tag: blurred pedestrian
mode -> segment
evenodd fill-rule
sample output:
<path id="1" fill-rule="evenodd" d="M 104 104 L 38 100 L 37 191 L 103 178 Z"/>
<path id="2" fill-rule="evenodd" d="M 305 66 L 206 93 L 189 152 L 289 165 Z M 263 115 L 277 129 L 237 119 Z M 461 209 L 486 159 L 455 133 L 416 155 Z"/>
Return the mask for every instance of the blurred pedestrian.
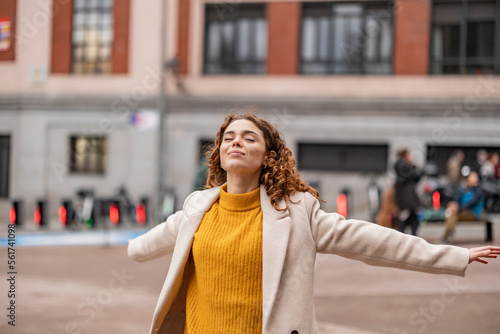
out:
<path id="1" fill-rule="evenodd" d="M 167 221 L 129 242 L 128 254 L 137 261 L 147 261 L 173 252 L 169 270 L 154 313 L 150 333 L 188 334 L 211 333 L 318 333 L 318 326 L 315 319 L 313 285 L 316 253 L 336 254 L 370 264 L 433 273 L 463 276 L 468 265 L 471 261 L 485 262 L 484 258 L 493 258 L 500 253 L 500 247 L 490 246 L 470 249 L 441 245 L 432 245 L 423 240 L 367 222 L 345 218 L 335 213 L 327 213 L 321 209 L 318 192 L 306 183 L 298 172 L 290 150 L 274 126 L 252 114 L 227 116 L 216 137 L 208 162 L 209 172 L 206 190 L 194 192 L 186 199 L 182 210 L 170 216 Z"/>
<path id="2" fill-rule="evenodd" d="M 487 159 L 482 165 L 480 169 L 480 175 L 482 180 L 489 181 L 496 181 L 498 178 L 498 173 L 499 157 L 498 153 L 489 153 Z"/>
<path id="3" fill-rule="evenodd" d="M 447 177 L 448 183 L 456 189 L 460 186 L 462 179 L 462 175 L 461 171 L 463 162 L 465 157 L 463 150 L 455 150 L 448 160 L 447 163 Z"/>
<path id="4" fill-rule="evenodd" d="M 498 180 L 500 180 L 500 154 L 496 152 L 494 153 L 493 154 L 493 161 L 495 173 L 495 178 Z"/>
<path id="5" fill-rule="evenodd" d="M 395 201 L 395 191 L 394 186 L 390 186 L 385 192 L 381 204 L 380 209 L 377 215 L 376 219 L 376 223 L 379 225 L 390 228 L 397 228 L 397 224 L 395 224 L 396 218 L 399 213 L 398 207 Z"/>
<path id="6" fill-rule="evenodd" d="M 395 188 L 395 201 L 400 211 L 398 218 L 398 230 L 404 233 L 407 227 L 410 226 L 412 235 L 416 235 L 418 230 L 419 222 L 417 215 L 417 211 L 421 205 L 420 201 L 416 192 L 416 186 L 421 177 L 421 173 L 417 171 L 416 167 L 413 163 L 413 154 L 408 149 L 402 149 L 397 154 L 398 158 L 395 164 L 396 177 Z"/>
<path id="7" fill-rule="evenodd" d="M 450 242 L 455 230 L 456 221 L 474 221 L 479 220 L 485 204 L 485 199 L 486 195 L 483 190 L 479 186 L 479 179 L 476 172 L 470 172 L 466 179 L 466 187 L 461 187 L 454 201 L 452 201 L 447 205 L 445 224 L 445 230 L 442 241 L 446 243 Z"/>
<path id="8" fill-rule="evenodd" d="M 482 149 L 479 149 L 476 153 L 476 160 L 472 163 L 470 167 L 470 171 L 473 171 L 477 173 L 480 178 L 481 176 L 480 171 L 482 166 L 487 159 L 488 158 L 488 154 L 486 150 Z"/>

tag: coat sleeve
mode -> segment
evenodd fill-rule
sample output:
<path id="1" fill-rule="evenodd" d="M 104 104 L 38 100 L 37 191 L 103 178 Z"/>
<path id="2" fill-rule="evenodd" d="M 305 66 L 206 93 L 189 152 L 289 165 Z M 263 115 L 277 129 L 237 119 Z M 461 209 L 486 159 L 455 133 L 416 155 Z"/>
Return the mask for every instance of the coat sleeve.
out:
<path id="1" fill-rule="evenodd" d="M 421 238 L 409 235 L 365 221 L 351 219 L 347 220 L 337 213 L 327 213 L 320 208 L 319 201 L 307 193 L 306 200 L 312 233 L 316 244 L 316 250 L 320 253 L 336 254 L 344 257 L 361 261 L 370 265 L 382 266 L 438 274 L 446 274 L 464 276 L 469 262 L 469 249 L 446 245 L 433 245 Z"/>
<path id="2" fill-rule="evenodd" d="M 147 232 L 131 240 L 129 240 L 127 250 L 128 256 L 136 261 L 143 262 L 150 260 L 172 253 L 175 245 L 179 229 L 184 213 L 184 209 L 169 216 L 166 221 L 156 226 Z M 185 200 L 184 207 L 185 207 L 189 200 L 195 193 L 193 193 Z"/>

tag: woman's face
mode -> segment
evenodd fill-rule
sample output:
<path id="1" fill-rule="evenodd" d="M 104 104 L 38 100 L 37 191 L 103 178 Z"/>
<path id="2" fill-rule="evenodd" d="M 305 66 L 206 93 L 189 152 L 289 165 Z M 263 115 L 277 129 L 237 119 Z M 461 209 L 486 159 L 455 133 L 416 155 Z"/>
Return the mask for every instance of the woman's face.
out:
<path id="1" fill-rule="evenodd" d="M 243 175 L 250 175 L 255 174 L 260 175 L 260 171 L 266 156 L 266 148 L 264 134 L 253 122 L 245 119 L 241 119 L 232 122 L 226 129 L 223 135 L 220 150 L 220 156 L 221 166 L 228 174 Z"/>
<path id="2" fill-rule="evenodd" d="M 410 163 L 413 163 L 413 154 L 409 151 L 408 151 L 405 156 L 405 160 Z"/>

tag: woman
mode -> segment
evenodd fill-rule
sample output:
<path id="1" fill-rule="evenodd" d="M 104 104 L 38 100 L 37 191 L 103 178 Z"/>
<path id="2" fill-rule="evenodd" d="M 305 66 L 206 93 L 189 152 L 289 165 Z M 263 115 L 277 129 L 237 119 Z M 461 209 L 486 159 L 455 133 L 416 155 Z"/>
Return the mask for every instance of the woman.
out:
<path id="1" fill-rule="evenodd" d="M 487 158 L 483 164 L 480 169 L 480 174 L 481 180 L 488 181 L 496 183 L 496 181 L 498 178 L 498 170 L 499 158 L 499 154 L 495 152 L 496 153 L 489 153 Z"/>
<path id="2" fill-rule="evenodd" d="M 398 230 L 404 233 L 407 226 L 411 226 L 411 232 L 415 237 L 419 225 L 419 221 L 416 213 L 421 204 L 416 192 L 416 185 L 421 178 L 421 174 L 417 172 L 415 165 L 413 163 L 413 155 L 409 150 L 405 149 L 398 152 L 398 159 L 395 164 L 396 177 L 395 188 L 395 197 L 396 203 L 400 211 L 399 218 Z"/>
<path id="3" fill-rule="evenodd" d="M 173 252 L 170 267 L 155 310 L 150 333 L 318 333 L 318 327 L 315 319 L 313 293 L 313 274 L 316 253 L 329 253 L 359 260 L 372 265 L 393 267 L 431 273 L 463 276 L 467 266 L 471 261 L 487 262 L 481 257 L 492 258 L 500 253 L 498 246 L 468 249 L 451 246 L 429 244 L 423 240 L 369 223 L 356 220 L 347 220 L 335 213 L 326 213 L 320 207 L 318 193 L 303 181 L 295 168 L 295 162 L 283 139 L 271 124 L 251 114 L 237 116 L 228 115 L 218 133 L 208 161 L 209 173 L 206 190 L 193 193 L 186 199 L 182 210 L 169 217 L 167 221 L 129 242 L 128 255 L 138 261 L 145 261 Z"/>

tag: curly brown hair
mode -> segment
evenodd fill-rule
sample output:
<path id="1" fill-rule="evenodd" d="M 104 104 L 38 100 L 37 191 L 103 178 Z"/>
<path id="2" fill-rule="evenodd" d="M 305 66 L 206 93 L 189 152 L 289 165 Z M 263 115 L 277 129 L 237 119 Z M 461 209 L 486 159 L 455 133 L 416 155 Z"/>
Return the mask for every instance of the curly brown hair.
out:
<path id="1" fill-rule="evenodd" d="M 269 122 L 256 116 L 251 111 L 241 115 L 230 114 L 226 116 L 224 122 L 218 132 L 213 146 L 207 153 L 207 159 L 208 175 L 205 187 L 210 188 L 224 184 L 227 180 L 227 176 L 226 171 L 222 169 L 220 158 L 220 148 L 224 134 L 228 126 L 234 121 L 244 119 L 253 122 L 264 134 L 267 156 L 262 168 L 260 178 L 260 182 L 265 188 L 268 196 L 270 196 L 272 205 L 276 210 L 285 211 L 288 207 L 280 208 L 278 203 L 282 199 L 292 202 L 291 197 L 296 191 L 308 192 L 318 199 L 322 201 L 317 190 L 311 187 L 308 183 L 304 181 L 295 167 L 296 163 L 290 150 L 276 128 Z"/>

